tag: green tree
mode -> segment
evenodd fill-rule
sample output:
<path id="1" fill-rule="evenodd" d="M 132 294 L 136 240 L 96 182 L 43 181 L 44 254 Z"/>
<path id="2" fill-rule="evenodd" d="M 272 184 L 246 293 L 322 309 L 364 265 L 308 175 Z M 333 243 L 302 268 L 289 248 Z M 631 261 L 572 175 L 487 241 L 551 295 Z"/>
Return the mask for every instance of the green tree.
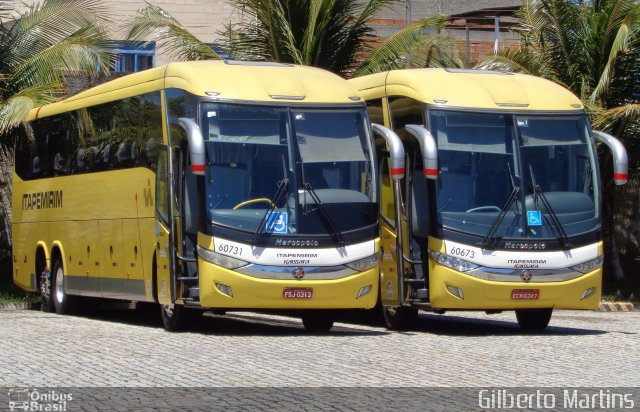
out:
<path id="1" fill-rule="evenodd" d="M 407 61 L 406 56 L 410 54 L 412 67 L 449 66 L 461 66 L 455 42 L 437 33 L 428 35 L 427 29 L 440 29 L 447 23 L 447 17 L 442 15 L 428 18 L 413 24 L 388 39 L 376 50 L 370 43 L 376 34 L 370 24 L 375 15 L 382 10 L 399 2 L 395 0 L 370 0 L 366 2 L 358 2 L 350 0 L 230 0 L 232 4 L 243 16 L 242 22 L 229 25 L 218 33 L 217 47 L 236 59 L 255 61 L 273 61 L 313 66 L 323 68 L 344 76 L 365 74 L 388 69 L 406 67 Z M 220 58 L 209 46 L 200 41 L 174 18 L 157 6 L 150 5 L 139 12 L 130 25 L 128 38 L 134 40 L 156 40 L 173 59 L 186 60 Z"/>
<path id="2" fill-rule="evenodd" d="M 550 79 L 568 88 L 580 97 L 593 116 L 595 125 L 626 139 L 633 139 L 634 135 L 625 131 L 640 119 L 638 101 L 640 94 L 640 4 L 634 0 L 596 0 L 577 3 L 569 0 L 525 0 L 519 14 L 520 22 L 515 30 L 520 34 L 522 41 L 521 47 L 505 49 L 479 63 L 478 68 L 522 72 Z"/>
<path id="3" fill-rule="evenodd" d="M 64 97 L 64 77 L 69 73 L 97 74 L 99 66 L 103 72 L 108 72 L 112 58 L 107 41 L 106 28 L 110 18 L 103 2 L 98 0 L 47 0 L 22 10 L 17 9 L 18 1 L 0 1 L 0 136 L 6 136 L 10 130 L 22 122 L 32 108 Z M 2 243 L 11 241 L 11 198 L 12 142 L 0 138 L 0 203 L 2 219 L 0 230 Z"/>
<path id="4" fill-rule="evenodd" d="M 109 16 L 103 2 L 98 0 L 44 0 L 41 4 L 37 4 L 24 11 L 15 10 L 16 1 L 0 1 L 0 18 L 2 22 L 0 29 L 0 135 L 21 122 L 26 116 L 31 108 L 51 102 L 62 97 L 65 74 L 71 72 L 97 73 L 98 67 L 108 73 L 111 56 L 108 52 L 108 45 L 105 27 L 109 22 Z"/>
<path id="5" fill-rule="evenodd" d="M 637 156 L 640 152 L 640 18 L 640 4 L 634 0 L 586 0 L 578 2 L 567 0 L 525 0 L 519 14 L 520 22 L 516 29 L 522 40 L 519 48 L 505 49 L 481 62 L 478 67 L 485 69 L 506 70 L 526 73 L 547 78 L 568 88 L 580 97 L 591 116 L 595 127 L 620 137 L 630 154 L 630 183 L 621 191 L 613 191 L 611 181 L 606 183 L 604 199 L 605 236 L 608 261 L 607 274 L 619 283 L 624 276 L 618 254 L 619 250 L 630 256 L 626 246 L 635 243 L 636 259 L 640 248 L 638 236 L 640 232 L 640 216 L 636 211 L 640 180 L 640 170 Z M 611 162 L 607 152 L 603 152 L 603 176 L 611 175 L 610 166 Z M 625 245 L 616 246 L 616 238 L 624 240 Z"/>

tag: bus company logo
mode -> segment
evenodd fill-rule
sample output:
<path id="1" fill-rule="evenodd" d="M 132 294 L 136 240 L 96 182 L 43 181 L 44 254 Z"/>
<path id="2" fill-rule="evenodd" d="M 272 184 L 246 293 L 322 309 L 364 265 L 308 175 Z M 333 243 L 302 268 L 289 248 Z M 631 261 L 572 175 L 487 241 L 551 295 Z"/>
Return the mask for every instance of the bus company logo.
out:
<path id="1" fill-rule="evenodd" d="M 315 247 L 319 246 L 319 242 L 317 240 L 305 239 L 276 239 L 275 244 L 277 246 L 301 247 Z"/>
<path id="2" fill-rule="evenodd" d="M 73 401 L 73 395 L 69 393 L 64 393 L 53 390 L 44 391 L 42 392 L 37 389 L 20 388 L 18 389 L 9 389 L 8 394 L 10 411 L 33 411 L 62 412 L 68 410 L 68 402 Z"/>
<path id="3" fill-rule="evenodd" d="M 539 242 L 520 242 L 508 241 L 504 243 L 504 248 L 510 250 L 546 250 L 546 244 Z"/>
<path id="4" fill-rule="evenodd" d="M 57 191 L 51 191 L 28 193 L 23 194 L 22 199 L 22 210 L 46 209 L 53 208 L 62 208 L 63 194 L 62 189 Z"/>
<path id="5" fill-rule="evenodd" d="M 523 270 L 521 274 L 521 277 L 524 282 L 528 282 L 532 279 L 533 275 L 531 271 L 527 270 Z"/>
<path id="6" fill-rule="evenodd" d="M 544 259 L 508 259 L 507 262 L 509 265 L 513 265 L 513 269 L 520 269 L 524 271 L 521 274 L 522 279 L 526 281 L 525 278 L 525 271 L 528 269 L 536 269 L 540 268 L 540 265 L 546 265 L 547 261 Z M 530 272 L 527 278 L 531 279 L 532 275 Z"/>
<path id="7" fill-rule="evenodd" d="M 292 275 L 295 279 L 300 280 L 305 276 L 305 272 L 303 268 L 301 267 L 297 267 L 292 271 Z"/>

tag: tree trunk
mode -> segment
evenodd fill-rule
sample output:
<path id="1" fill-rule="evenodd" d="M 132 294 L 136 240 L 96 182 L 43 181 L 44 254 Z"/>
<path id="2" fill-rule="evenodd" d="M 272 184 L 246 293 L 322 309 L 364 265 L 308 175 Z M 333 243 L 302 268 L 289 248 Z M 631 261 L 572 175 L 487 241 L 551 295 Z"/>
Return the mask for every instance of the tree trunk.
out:
<path id="1" fill-rule="evenodd" d="M 12 182 L 13 160 L 13 149 L 0 144 L 0 232 L 0 246 L 5 245 L 11 248 L 12 236 Z"/>

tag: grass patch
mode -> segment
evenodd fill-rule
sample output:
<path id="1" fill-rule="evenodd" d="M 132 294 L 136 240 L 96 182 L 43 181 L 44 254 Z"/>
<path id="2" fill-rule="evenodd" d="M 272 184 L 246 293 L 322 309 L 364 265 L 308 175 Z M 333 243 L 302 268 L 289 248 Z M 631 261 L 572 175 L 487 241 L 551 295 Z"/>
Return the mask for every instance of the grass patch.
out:
<path id="1" fill-rule="evenodd" d="M 626 297 L 616 294 L 603 294 L 601 298 L 601 302 L 627 302 L 632 303 L 635 305 L 640 305 L 640 298 L 632 293 Z"/>
<path id="2" fill-rule="evenodd" d="M 35 303 L 40 301 L 39 297 L 35 295 L 20 291 L 8 291 L 0 290 L 0 303 Z"/>

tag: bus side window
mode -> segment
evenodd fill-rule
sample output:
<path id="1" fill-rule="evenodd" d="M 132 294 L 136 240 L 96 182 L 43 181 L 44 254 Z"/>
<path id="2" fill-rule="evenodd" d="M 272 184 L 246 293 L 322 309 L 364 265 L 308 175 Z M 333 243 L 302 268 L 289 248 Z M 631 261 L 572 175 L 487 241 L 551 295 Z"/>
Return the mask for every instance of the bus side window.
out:
<path id="1" fill-rule="evenodd" d="M 380 188 L 380 214 L 395 228 L 395 211 L 394 206 L 393 183 L 390 175 L 389 164 L 389 156 L 387 152 L 379 156 L 380 162 L 379 168 Z"/>
<path id="2" fill-rule="evenodd" d="M 167 177 L 168 179 L 168 173 L 167 150 L 165 145 L 158 145 L 156 184 L 156 208 L 159 215 L 165 223 L 169 222 L 168 186 Z"/>
<path id="3" fill-rule="evenodd" d="M 389 106 L 392 129 L 401 137 L 405 137 L 404 127 L 408 124 L 424 125 L 424 121 L 422 105 L 421 103 L 413 99 L 406 97 L 393 97 L 389 99 Z"/>
<path id="4" fill-rule="evenodd" d="M 371 123 L 375 123 L 381 125 L 385 125 L 382 106 L 382 98 L 378 99 L 374 99 L 366 101 L 366 106 L 369 116 Z"/>

